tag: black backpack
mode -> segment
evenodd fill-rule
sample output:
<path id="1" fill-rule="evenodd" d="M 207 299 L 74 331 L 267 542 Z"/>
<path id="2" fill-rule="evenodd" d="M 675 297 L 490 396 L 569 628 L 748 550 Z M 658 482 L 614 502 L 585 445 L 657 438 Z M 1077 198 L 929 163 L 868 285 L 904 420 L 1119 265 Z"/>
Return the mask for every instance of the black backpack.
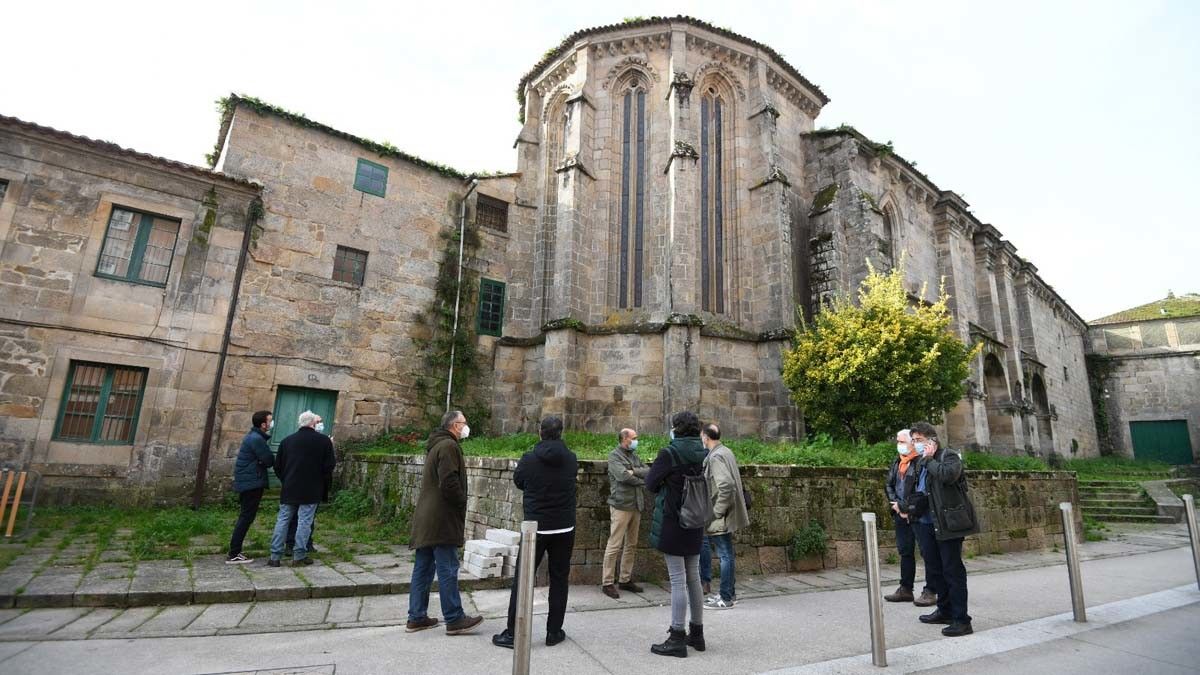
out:
<path id="1" fill-rule="evenodd" d="M 699 529 L 706 528 L 715 518 L 707 481 L 702 464 L 688 466 L 683 463 L 674 449 L 668 447 L 674 466 L 679 467 L 684 479 L 683 491 L 677 516 L 680 527 L 684 529 Z"/>

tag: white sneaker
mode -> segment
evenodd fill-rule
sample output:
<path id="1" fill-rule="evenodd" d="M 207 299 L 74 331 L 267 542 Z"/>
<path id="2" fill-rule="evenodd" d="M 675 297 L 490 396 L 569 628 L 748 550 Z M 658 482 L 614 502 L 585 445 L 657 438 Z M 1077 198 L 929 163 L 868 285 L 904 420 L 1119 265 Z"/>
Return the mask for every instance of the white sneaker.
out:
<path id="1" fill-rule="evenodd" d="M 730 609 L 734 607 L 735 603 L 733 600 L 727 601 L 723 600 L 719 595 L 710 598 L 706 601 L 704 607 L 707 609 L 721 610 L 719 609 Z"/>
<path id="2" fill-rule="evenodd" d="M 235 556 L 226 559 L 225 564 L 243 564 L 252 563 L 253 559 L 246 557 L 244 554 L 240 553 Z"/>

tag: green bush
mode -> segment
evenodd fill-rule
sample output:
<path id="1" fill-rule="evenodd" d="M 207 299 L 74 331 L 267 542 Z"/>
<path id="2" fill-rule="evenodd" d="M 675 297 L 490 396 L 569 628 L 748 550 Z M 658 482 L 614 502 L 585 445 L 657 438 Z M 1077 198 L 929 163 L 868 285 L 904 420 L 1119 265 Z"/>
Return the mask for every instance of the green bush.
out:
<path id="1" fill-rule="evenodd" d="M 811 555 L 822 555 L 826 552 L 828 543 L 827 535 L 822 525 L 818 521 L 812 520 L 807 526 L 796 531 L 790 540 L 787 551 L 790 560 L 797 560 L 805 558 Z"/>
<path id="2" fill-rule="evenodd" d="M 363 518 L 371 514 L 373 506 L 370 497 L 366 491 L 361 489 L 343 489 L 335 493 L 331 501 L 329 508 L 340 517 L 347 518 Z"/>

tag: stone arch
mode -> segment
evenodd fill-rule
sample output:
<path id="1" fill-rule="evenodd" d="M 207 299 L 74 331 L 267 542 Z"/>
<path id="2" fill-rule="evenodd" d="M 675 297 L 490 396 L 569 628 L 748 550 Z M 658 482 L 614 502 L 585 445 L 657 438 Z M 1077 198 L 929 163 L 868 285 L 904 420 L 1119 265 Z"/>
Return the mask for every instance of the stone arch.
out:
<path id="1" fill-rule="evenodd" d="M 1016 448 L 1014 423 L 1011 412 L 1012 404 L 1011 396 L 1007 383 L 1007 376 L 1002 362 L 995 354 L 986 353 L 983 362 L 984 386 L 990 446 L 994 449 L 1012 451 Z"/>
<path id="2" fill-rule="evenodd" d="M 647 269 L 650 256 L 646 255 L 647 228 L 652 222 L 649 212 L 652 201 L 647 184 L 649 180 L 650 112 L 653 99 L 650 93 L 654 78 L 652 72 L 642 68 L 643 62 L 631 57 L 623 61 L 624 69 L 616 75 L 610 92 L 612 129 L 609 154 L 615 185 L 612 191 L 614 198 L 610 219 L 608 282 L 609 307 L 623 309 L 641 308 L 644 303 L 644 280 L 648 278 Z"/>
<path id="3" fill-rule="evenodd" d="M 698 247 L 699 271 L 697 275 L 699 304 L 702 311 L 736 317 L 736 303 L 729 301 L 736 296 L 735 281 L 738 277 L 737 258 L 738 244 L 735 197 L 738 183 L 736 153 L 738 109 L 733 81 L 719 71 L 702 74 L 692 94 L 699 98 L 698 115 L 699 142 L 697 147 L 700 181 L 698 232 Z"/>
<path id="4" fill-rule="evenodd" d="M 702 92 L 709 83 L 705 81 L 710 79 L 721 81 L 727 86 L 731 93 L 735 94 L 740 101 L 746 101 L 745 87 L 735 73 L 726 64 L 715 61 L 711 61 L 699 66 L 693 77 L 697 90 Z"/>
<path id="5" fill-rule="evenodd" d="M 650 63 L 644 58 L 636 56 L 629 56 L 619 61 L 609 69 L 602 83 L 602 89 L 608 90 L 615 83 L 619 83 L 631 71 L 641 72 L 647 83 L 660 81 L 660 76 Z"/>
<path id="6" fill-rule="evenodd" d="M 889 261 L 893 267 L 899 263 L 903 252 L 903 215 L 898 202 L 890 190 L 880 201 L 880 206 L 882 229 L 880 236 L 881 242 L 880 250 Z"/>
<path id="7" fill-rule="evenodd" d="M 1047 455 L 1055 450 L 1053 436 L 1052 413 L 1049 403 L 1045 384 L 1040 374 L 1034 373 L 1030 381 L 1031 393 L 1036 417 L 1040 449 L 1042 453 Z"/>

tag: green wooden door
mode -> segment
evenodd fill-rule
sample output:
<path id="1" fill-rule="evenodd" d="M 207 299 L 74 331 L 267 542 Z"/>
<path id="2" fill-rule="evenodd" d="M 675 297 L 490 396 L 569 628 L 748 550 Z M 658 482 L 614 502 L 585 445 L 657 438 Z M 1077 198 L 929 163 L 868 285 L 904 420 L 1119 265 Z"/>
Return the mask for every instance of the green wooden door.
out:
<path id="1" fill-rule="evenodd" d="M 1134 455 L 1136 459 L 1156 460 L 1174 464 L 1191 464 L 1193 460 L 1188 428 L 1186 420 L 1163 420 L 1153 421 L 1130 422 L 1130 426 Z"/>
<path id="2" fill-rule="evenodd" d="M 309 410 L 321 416 L 325 426 L 324 434 L 332 436 L 337 396 L 337 391 L 279 386 L 273 414 L 275 422 L 275 426 L 270 443 L 272 451 L 277 451 L 281 441 L 299 429 L 298 417 L 302 412 Z M 278 481 L 273 471 L 269 471 L 270 488 L 278 487 Z"/>

